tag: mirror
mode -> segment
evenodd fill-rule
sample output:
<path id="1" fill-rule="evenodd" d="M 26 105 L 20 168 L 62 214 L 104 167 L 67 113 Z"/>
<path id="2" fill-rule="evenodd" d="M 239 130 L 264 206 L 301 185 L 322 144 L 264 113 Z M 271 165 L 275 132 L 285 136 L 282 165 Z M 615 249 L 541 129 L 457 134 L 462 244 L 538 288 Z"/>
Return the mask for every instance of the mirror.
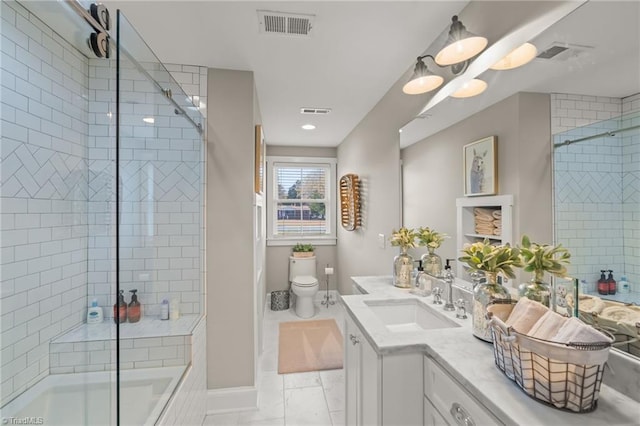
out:
<path id="1" fill-rule="evenodd" d="M 565 106 L 573 105 L 575 114 L 609 117 L 601 120 L 590 120 L 588 125 L 563 129 L 553 135 L 554 193 L 554 239 L 568 248 L 572 255 L 568 273 L 579 280 L 578 315 L 583 321 L 611 332 L 617 340 L 613 347 L 640 357 L 640 257 L 638 252 L 640 245 L 640 93 L 623 99 L 562 95 L 552 95 L 552 116 Z M 557 306 L 568 305 L 573 308 L 573 297 L 563 298 L 562 285 L 557 285 L 561 292 Z"/>

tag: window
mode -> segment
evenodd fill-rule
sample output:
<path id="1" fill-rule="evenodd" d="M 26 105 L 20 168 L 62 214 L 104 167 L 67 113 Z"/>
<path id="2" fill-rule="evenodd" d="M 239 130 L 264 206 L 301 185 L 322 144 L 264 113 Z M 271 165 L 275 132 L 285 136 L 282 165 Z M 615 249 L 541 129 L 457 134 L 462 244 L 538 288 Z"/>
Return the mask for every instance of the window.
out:
<path id="1" fill-rule="evenodd" d="M 268 177 L 268 187 L 267 191 L 268 203 L 268 245 L 287 245 L 300 241 L 304 241 L 314 244 L 335 244 L 336 236 L 335 222 L 336 160 L 331 158 L 269 157 L 267 157 Z"/>

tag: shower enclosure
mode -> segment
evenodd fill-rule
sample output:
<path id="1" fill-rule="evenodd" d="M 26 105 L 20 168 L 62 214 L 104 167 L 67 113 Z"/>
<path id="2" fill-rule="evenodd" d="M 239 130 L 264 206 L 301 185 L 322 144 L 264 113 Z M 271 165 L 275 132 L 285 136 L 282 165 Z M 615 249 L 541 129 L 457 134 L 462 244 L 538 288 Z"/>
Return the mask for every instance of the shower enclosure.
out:
<path id="1" fill-rule="evenodd" d="M 204 369 L 204 238 L 204 110 L 206 106 L 206 71 L 204 67 L 162 64 L 120 11 L 106 11 L 99 6 L 70 0 L 63 2 L 2 2 L 2 123 L 0 208 L 1 218 L 0 300 L 1 340 L 1 417 L 34 420 L 39 424 L 191 424 L 204 412 L 204 397 L 184 398 L 178 389 L 205 390 L 204 374 L 190 374 Z M 114 306 L 121 292 L 129 304 L 134 289 L 141 303 L 141 318 L 132 315 L 124 322 L 114 322 Z M 87 324 L 87 311 L 94 301 L 103 310 L 103 321 Z M 161 319 L 162 310 L 169 306 L 169 319 Z"/>
<path id="2" fill-rule="evenodd" d="M 640 216 L 640 111 L 629 111 L 618 117 L 593 123 L 554 135 L 554 179 L 555 231 L 556 241 L 568 247 L 572 255 L 569 275 L 586 281 L 587 292 L 597 294 L 596 283 L 602 270 L 612 270 L 616 279 L 626 275 L 631 285 L 630 292 L 607 296 L 622 301 L 640 304 Z"/>

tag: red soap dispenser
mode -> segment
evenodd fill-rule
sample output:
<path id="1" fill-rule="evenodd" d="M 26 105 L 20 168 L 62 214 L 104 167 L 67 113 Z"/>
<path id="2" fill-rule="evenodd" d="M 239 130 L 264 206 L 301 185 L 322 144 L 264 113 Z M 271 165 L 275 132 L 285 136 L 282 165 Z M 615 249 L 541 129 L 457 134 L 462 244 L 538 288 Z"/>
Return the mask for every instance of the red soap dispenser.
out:
<path id="1" fill-rule="evenodd" d="M 608 294 L 611 295 L 616 294 L 617 289 L 616 286 L 616 282 L 613 277 L 612 274 L 613 270 L 608 270 L 609 274 L 607 278 L 608 290 Z"/>
<path id="2" fill-rule="evenodd" d="M 608 295 L 609 293 L 609 285 L 607 281 L 607 279 L 605 275 L 605 270 L 601 270 L 601 276 L 597 283 L 597 289 L 599 294 L 604 295 Z"/>

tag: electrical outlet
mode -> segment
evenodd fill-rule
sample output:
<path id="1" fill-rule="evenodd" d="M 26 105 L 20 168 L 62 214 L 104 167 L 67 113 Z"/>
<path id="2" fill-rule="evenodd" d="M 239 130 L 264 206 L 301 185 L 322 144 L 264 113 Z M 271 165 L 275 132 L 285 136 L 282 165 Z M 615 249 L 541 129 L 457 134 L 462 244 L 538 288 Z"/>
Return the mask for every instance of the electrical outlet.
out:
<path id="1" fill-rule="evenodd" d="M 378 234 L 378 246 L 380 249 L 384 249 L 386 245 L 386 239 L 384 234 Z"/>

